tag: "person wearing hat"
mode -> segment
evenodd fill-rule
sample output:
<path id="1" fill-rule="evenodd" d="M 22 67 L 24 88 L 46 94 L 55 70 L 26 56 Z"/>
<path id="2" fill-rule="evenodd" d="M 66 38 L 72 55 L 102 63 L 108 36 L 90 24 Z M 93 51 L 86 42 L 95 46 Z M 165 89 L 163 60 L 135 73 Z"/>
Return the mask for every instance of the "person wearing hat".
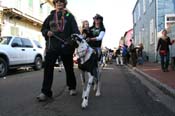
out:
<path id="1" fill-rule="evenodd" d="M 75 48 L 68 43 L 70 42 L 68 42 L 71 38 L 71 34 L 75 33 L 80 34 L 77 24 L 77 23 L 74 17 L 71 13 L 66 10 L 67 0 L 53 0 L 53 4 L 55 8 L 55 9 L 51 11 L 51 12 L 45 20 L 42 26 L 41 32 L 44 37 L 46 41 L 46 53 L 45 58 L 44 73 L 44 77 L 42 85 L 41 94 L 36 98 L 40 101 L 45 101 L 53 96 L 52 89 L 51 91 L 53 81 L 53 77 L 54 65 L 58 57 L 59 56 L 60 56 L 63 62 L 64 68 L 65 66 L 66 78 L 67 86 L 68 86 L 70 93 L 70 95 L 75 95 L 76 93 L 76 80 L 73 68 L 73 55 Z"/>
<path id="2" fill-rule="evenodd" d="M 88 43 L 91 47 L 95 49 L 100 53 L 101 53 L 101 47 L 103 38 L 105 34 L 105 28 L 103 22 L 103 17 L 101 15 L 97 14 L 93 17 L 94 22 L 93 20 L 93 25 L 91 26 L 89 30 L 90 30 L 90 34 L 89 35 L 91 36 L 87 37 Z"/>
<path id="3" fill-rule="evenodd" d="M 101 15 L 97 14 L 93 17 L 93 25 L 89 28 L 89 32 L 90 33 L 86 34 L 86 39 L 90 47 L 93 47 L 91 48 L 95 49 L 96 52 L 98 56 L 98 58 L 96 63 L 97 67 L 99 67 L 98 66 L 98 61 L 102 61 L 101 56 L 102 56 L 102 52 L 101 47 L 103 38 L 105 34 L 105 28 L 103 22 L 103 17 Z M 98 77 L 98 74 L 97 73 L 98 71 L 99 72 L 98 68 L 97 69 L 96 75 L 95 73 L 95 77 Z"/>
<path id="4" fill-rule="evenodd" d="M 103 22 L 103 17 L 101 15 L 97 14 L 93 17 L 94 22 L 93 20 L 93 24 L 92 27 L 90 27 L 91 38 L 90 36 L 88 40 L 89 42 L 87 43 L 89 43 L 91 47 L 96 47 L 94 48 L 99 47 L 100 49 L 102 42 L 102 40 L 105 34 L 105 28 Z"/>

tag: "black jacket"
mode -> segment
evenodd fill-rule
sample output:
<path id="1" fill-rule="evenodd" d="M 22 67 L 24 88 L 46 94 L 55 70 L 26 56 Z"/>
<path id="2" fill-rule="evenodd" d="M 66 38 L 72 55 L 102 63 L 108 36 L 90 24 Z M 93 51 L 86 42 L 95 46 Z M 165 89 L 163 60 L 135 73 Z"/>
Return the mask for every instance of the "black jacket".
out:
<path id="1" fill-rule="evenodd" d="M 159 38 L 157 47 L 157 51 L 160 50 L 166 50 L 164 51 L 169 52 L 169 45 L 173 45 L 172 44 L 169 37 L 168 37 L 165 39 Z"/>
<path id="2" fill-rule="evenodd" d="M 46 50 L 49 51 L 59 51 L 63 53 L 64 54 L 73 54 L 74 50 L 74 47 L 69 44 L 65 44 L 59 40 L 54 37 L 51 37 L 49 41 L 49 39 L 46 32 L 51 31 L 57 36 L 63 40 L 67 42 L 70 41 L 71 37 L 70 39 L 71 34 L 75 33 L 80 34 L 76 21 L 74 17 L 70 12 L 66 11 L 64 13 L 60 12 L 57 13 L 58 21 L 61 20 L 61 17 L 64 16 L 64 27 L 63 31 L 59 31 L 57 28 L 56 19 L 56 12 L 54 9 L 50 14 L 45 20 L 42 26 L 41 30 L 42 34 L 45 38 L 46 42 Z"/>
<path id="3" fill-rule="evenodd" d="M 104 27 L 96 28 L 95 26 L 91 26 L 93 27 L 90 27 L 90 38 L 96 37 L 99 36 L 100 32 L 103 31 L 105 32 L 105 28 Z M 102 40 L 98 41 L 89 41 L 88 43 L 91 47 L 95 48 L 93 47 L 101 47 L 102 41 Z"/>

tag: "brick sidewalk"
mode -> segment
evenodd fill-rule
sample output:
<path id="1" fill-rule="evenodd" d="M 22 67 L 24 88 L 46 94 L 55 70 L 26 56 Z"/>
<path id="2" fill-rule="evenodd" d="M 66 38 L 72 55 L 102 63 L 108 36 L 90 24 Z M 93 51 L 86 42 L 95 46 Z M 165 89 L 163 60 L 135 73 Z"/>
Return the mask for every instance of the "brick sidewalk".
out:
<path id="1" fill-rule="evenodd" d="M 160 64 L 156 63 L 152 63 L 149 62 L 145 63 L 142 65 L 137 65 L 137 69 L 141 70 L 142 71 L 150 76 L 155 79 L 168 86 L 172 88 L 173 89 L 175 89 L 175 71 L 171 70 L 171 68 L 169 65 L 169 72 L 163 72 L 161 69 L 161 68 Z"/>

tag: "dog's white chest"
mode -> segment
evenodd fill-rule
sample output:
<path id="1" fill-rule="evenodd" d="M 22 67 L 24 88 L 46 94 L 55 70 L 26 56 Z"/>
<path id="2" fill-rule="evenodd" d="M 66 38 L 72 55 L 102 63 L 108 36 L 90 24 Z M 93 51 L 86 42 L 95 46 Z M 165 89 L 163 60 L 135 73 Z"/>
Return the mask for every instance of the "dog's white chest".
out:
<path id="1" fill-rule="evenodd" d="M 93 49 L 86 44 L 80 44 L 78 48 L 76 50 L 76 54 L 80 60 L 81 62 L 80 63 L 82 64 L 86 62 L 91 56 L 93 52 Z"/>

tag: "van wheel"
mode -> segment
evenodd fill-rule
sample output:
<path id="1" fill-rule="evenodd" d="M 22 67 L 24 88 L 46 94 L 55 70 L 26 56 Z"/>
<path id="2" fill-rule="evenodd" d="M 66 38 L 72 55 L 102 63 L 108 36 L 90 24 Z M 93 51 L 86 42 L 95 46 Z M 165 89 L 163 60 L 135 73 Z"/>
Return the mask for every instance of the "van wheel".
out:
<path id="1" fill-rule="evenodd" d="M 7 66 L 8 68 L 8 66 L 6 61 L 2 58 L 0 58 L 0 77 L 2 77 L 6 75 L 8 70 Z"/>
<path id="2" fill-rule="evenodd" d="M 34 70 L 40 70 L 42 67 L 42 61 L 41 57 L 36 57 L 35 60 L 34 65 L 35 63 Z"/>

